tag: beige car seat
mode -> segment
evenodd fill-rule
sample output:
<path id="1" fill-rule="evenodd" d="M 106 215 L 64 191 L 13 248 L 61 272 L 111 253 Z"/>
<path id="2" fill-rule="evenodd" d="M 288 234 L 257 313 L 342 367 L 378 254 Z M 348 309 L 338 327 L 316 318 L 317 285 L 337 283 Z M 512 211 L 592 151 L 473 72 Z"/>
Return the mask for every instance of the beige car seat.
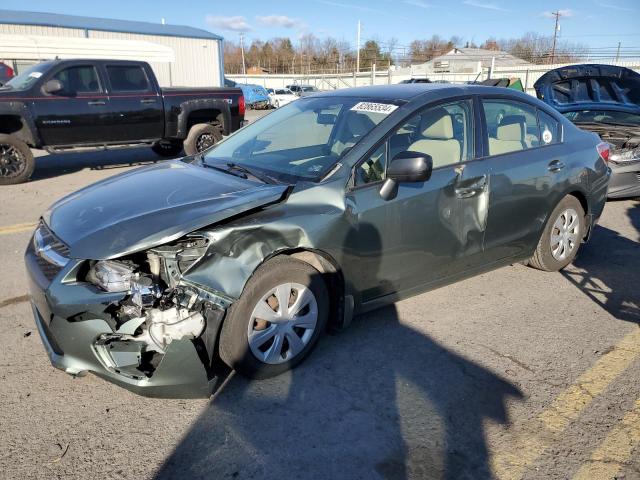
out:
<path id="1" fill-rule="evenodd" d="M 375 123 L 366 115 L 358 112 L 349 112 L 345 119 L 344 128 L 340 129 L 339 134 L 335 140 L 331 148 L 331 152 L 335 155 L 341 155 L 344 151 L 346 149 L 355 145 L 360 139 L 362 137 L 375 127 Z"/>
<path id="2" fill-rule="evenodd" d="M 496 138 L 489 137 L 489 155 L 496 155 L 523 150 L 527 148 L 525 141 L 526 121 L 524 116 L 520 115 L 510 115 L 504 117 L 497 128 Z"/>
<path id="3" fill-rule="evenodd" d="M 421 119 L 420 126 L 420 130 L 423 138 L 414 142 L 409 146 L 408 150 L 423 153 L 430 155 L 433 161 L 433 168 L 452 164 L 460 162 L 461 158 L 461 147 L 459 141 L 454 138 L 453 124 L 451 115 L 443 108 L 436 108 L 424 114 Z"/>

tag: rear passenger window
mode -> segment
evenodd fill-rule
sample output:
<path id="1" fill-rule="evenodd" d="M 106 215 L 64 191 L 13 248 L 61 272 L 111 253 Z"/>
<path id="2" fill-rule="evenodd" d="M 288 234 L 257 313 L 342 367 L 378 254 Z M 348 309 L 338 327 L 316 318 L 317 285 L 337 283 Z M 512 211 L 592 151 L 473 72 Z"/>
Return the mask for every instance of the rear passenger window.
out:
<path id="1" fill-rule="evenodd" d="M 545 145 L 557 143 L 560 141 L 560 123 L 554 118 L 550 115 L 538 109 L 538 116 L 539 124 L 541 135 L 542 145 Z"/>
<path id="2" fill-rule="evenodd" d="M 497 155 L 534 148 L 541 145 L 536 109 L 523 103 L 504 100 L 483 100 L 483 107 L 487 125 L 488 135 L 489 155 Z"/>
<path id="3" fill-rule="evenodd" d="M 141 66 L 118 65 L 116 66 L 107 66 L 106 68 L 113 91 L 118 92 L 145 92 L 150 90 L 150 86 L 145 71 Z"/>

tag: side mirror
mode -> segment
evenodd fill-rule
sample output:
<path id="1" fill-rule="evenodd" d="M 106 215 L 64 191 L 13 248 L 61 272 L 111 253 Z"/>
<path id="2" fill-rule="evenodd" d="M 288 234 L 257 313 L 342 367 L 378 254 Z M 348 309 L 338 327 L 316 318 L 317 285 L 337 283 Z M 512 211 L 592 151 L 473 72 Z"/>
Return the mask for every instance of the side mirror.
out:
<path id="1" fill-rule="evenodd" d="M 420 152 L 404 151 L 395 156 L 387 168 L 387 177 L 381 188 L 380 193 L 381 197 L 386 200 L 392 200 L 397 194 L 399 183 L 411 183 L 428 181 L 430 179 L 433 165 L 431 156 Z"/>
<path id="2" fill-rule="evenodd" d="M 59 92 L 63 90 L 64 88 L 62 82 L 56 79 L 51 79 L 45 83 L 43 87 L 43 91 L 48 94 L 54 94 Z"/>

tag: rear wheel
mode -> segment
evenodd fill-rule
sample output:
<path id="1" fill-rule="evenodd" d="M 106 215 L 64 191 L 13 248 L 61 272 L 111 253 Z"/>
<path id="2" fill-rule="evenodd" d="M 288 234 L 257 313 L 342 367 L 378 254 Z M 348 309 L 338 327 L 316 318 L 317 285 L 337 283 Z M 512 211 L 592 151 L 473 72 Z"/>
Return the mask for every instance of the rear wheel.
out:
<path id="1" fill-rule="evenodd" d="M 18 184 L 27 181 L 31 176 L 35 167 L 35 161 L 32 152 L 27 144 L 10 135 L 0 134 L 0 185 Z"/>
<path id="2" fill-rule="evenodd" d="M 574 260 L 585 234 L 585 213 L 578 199 L 573 196 L 568 195 L 559 203 L 550 216 L 533 256 L 528 260 L 528 265 L 544 271 L 558 271 L 565 267 Z"/>
<path id="3" fill-rule="evenodd" d="M 188 135 L 184 142 L 184 150 L 187 155 L 194 155 L 200 153 L 214 145 L 219 141 L 222 140 L 222 134 L 219 127 L 209 124 L 203 123 L 199 124 L 193 125 L 189 131 Z"/>
<path id="4" fill-rule="evenodd" d="M 173 140 L 163 139 L 151 145 L 152 150 L 157 154 L 161 156 L 170 157 L 175 157 L 179 155 L 183 148 L 183 143 L 178 140 Z"/>
<path id="5" fill-rule="evenodd" d="M 284 256 L 268 261 L 260 267 L 249 281 L 241 297 L 230 309 L 223 325 L 220 340 L 220 356 L 228 365 L 244 375 L 253 378 L 268 378 L 295 367 L 310 353 L 326 326 L 329 308 L 329 295 L 324 281 L 318 271 L 306 263 Z"/>

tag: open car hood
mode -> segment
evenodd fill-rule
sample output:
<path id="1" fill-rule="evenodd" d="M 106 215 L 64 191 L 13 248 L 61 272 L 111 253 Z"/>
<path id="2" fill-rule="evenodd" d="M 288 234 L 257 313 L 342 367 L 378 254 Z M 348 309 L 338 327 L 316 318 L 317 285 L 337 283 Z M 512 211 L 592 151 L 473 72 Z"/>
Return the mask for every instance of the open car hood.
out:
<path id="1" fill-rule="evenodd" d="M 596 110 L 601 109 L 622 111 L 632 113 L 640 113 L 640 75 L 632 70 L 622 67 L 608 65 L 584 64 L 567 66 L 552 70 L 546 73 L 535 82 L 534 86 L 538 98 L 563 113 L 578 110 Z"/>
<path id="2" fill-rule="evenodd" d="M 44 219 L 54 233 L 69 247 L 71 257 L 76 258 L 100 260 L 117 257 L 169 242 L 191 232 L 239 214 L 283 199 L 289 186 L 261 184 L 205 167 L 176 160 L 137 169 L 99 182 L 72 194 L 55 203 L 45 214 Z"/>

